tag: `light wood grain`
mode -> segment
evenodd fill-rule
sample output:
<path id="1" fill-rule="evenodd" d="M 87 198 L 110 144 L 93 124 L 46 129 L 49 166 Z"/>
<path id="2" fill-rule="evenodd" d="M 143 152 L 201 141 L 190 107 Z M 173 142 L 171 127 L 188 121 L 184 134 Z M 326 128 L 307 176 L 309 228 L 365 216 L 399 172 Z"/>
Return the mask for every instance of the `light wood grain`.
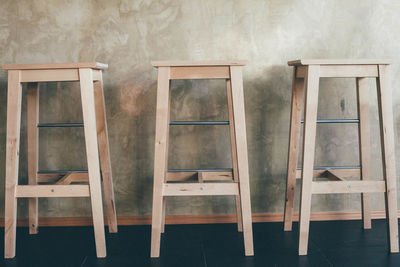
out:
<path id="1" fill-rule="evenodd" d="M 45 69 L 43 70 L 22 70 L 21 73 L 21 82 L 51 82 L 72 81 L 79 81 L 79 74 L 78 69 L 51 69 L 47 70 Z"/>
<path id="2" fill-rule="evenodd" d="M 381 64 L 391 64 L 393 60 L 387 59 L 298 59 L 300 60 L 295 60 L 287 62 L 289 63 L 287 64 L 291 66 L 304 65 L 349 65 L 347 64 L 354 65 L 359 65 L 370 64 L 374 65 Z"/>
<path id="3" fill-rule="evenodd" d="M 83 62 L 79 63 L 57 63 L 35 64 L 5 64 L 1 67 L 6 70 L 28 70 L 26 69 L 33 70 L 54 69 L 73 69 L 84 68 L 99 69 L 104 70 L 108 68 L 108 65 L 103 63 L 95 62 Z"/>
<path id="4" fill-rule="evenodd" d="M 16 226 L 17 210 L 16 187 L 18 183 L 19 150 L 20 138 L 21 108 L 22 90 L 20 80 L 20 71 L 13 70 L 8 72 L 8 88 L 7 111 L 7 125 L 6 148 L 6 156 L 5 193 L 5 235 L 4 240 L 5 244 L 4 258 L 15 258 L 16 238 Z"/>
<path id="5" fill-rule="evenodd" d="M 332 77 L 341 78 L 364 77 L 377 77 L 378 75 L 377 65 L 323 65 L 321 66 L 320 67 L 320 77 L 323 78 L 327 78 Z"/>
<path id="6" fill-rule="evenodd" d="M 169 125 L 170 89 L 170 67 L 160 67 L 158 71 L 157 106 L 156 107 L 156 130 L 154 162 L 154 175 L 153 196 L 152 219 L 151 250 L 151 257 L 159 257 L 160 249 L 160 239 L 161 237 L 164 205 L 163 186 L 167 171 L 167 163 L 168 149 L 167 145 L 168 141 Z"/>
<path id="7" fill-rule="evenodd" d="M 327 194 L 350 193 L 374 192 L 386 192 L 385 185 L 385 181 L 327 181 L 325 182 L 312 182 L 312 194 Z"/>
<path id="8" fill-rule="evenodd" d="M 79 69 L 81 93 L 84 127 L 86 150 L 87 159 L 91 202 L 96 248 L 97 257 L 101 258 L 106 256 L 106 250 L 103 215 L 103 208 L 101 190 L 101 183 L 98 146 L 96 122 L 95 101 L 92 71 L 93 70 L 86 68 Z"/>
<path id="9" fill-rule="evenodd" d="M 371 155 L 370 142 L 370 135 L 369 112 L 369 93 L 368 80 L 365 78 L 357 78 L 356 82 L 357 92 L 357 104 L 359 120 L 359 151 L 361 167 L 361 180 L 370 180 L 371 172 L 371 164 L 370 159 Z M 371 210 L 370 195 L 367 193 L 362 193 L 362 197 L 361 201 L 363 214 L 363 221 L 364 229 L 371 229 Z"/>
<path id="10" fill-rule="evenodd" d="M 230 77 L 229 68 L 228 66 L 212 66 L 208 67 L 194 66 L 189 66 L 185 67 L 170 67 L 170 80 L 179 79 L 225 79 Z"/>
<path id="11" fill-rule="evenodd" d="M 233 107 L 232 96 L 231 81 L 228 79 L 226 80 L 227 96 L 228 115 L 229 119 L 230 136 L 231 148 L 232 162 L 233 172 L 233 178 L 235 182 L 239 182 L 238 164 L 237 163 L 238 159 L 237 158 L 237 151 L 234 121 Z M 235 197 L 235 205 L 236 209 L 237 221 L 238 230 L 239 232 L 243 232 L 243 227 L 241 207 L 240 196 L 238 195 L 236 196 Z"/>
<path id="12" fill-rule="evenodd" d="M 56 183 L 60 184 L 60 182 L 62 182 L 66 184 L 77 183 L 89 182 L 88 172 L 59 172 L 57 173 L 38 173 L 37 176 L 37 182 L 40 183 Z M 68 175 L 67 179 L 64 179 L 66 175 Z"/>
<path id="13" fill-rule="evenodd" d="M 361 177 L 361 174 L 360 169 L 326 169 L 322 170 L 313 170 L 313 178 L 327 178 L 326 173 L 328 171 L 336 173 L 334 174 L 342 178 L 357 178 Z M 301 177 L 302 170 L 296 170 L 296 179 L 300 179 Z"/>
<path id="14" fill-rule="evenodd" d="M 38 83 L 28 83 L 27 90 L 27 143 L 28 165 L 28 181 L 29 185 L 37 185 L 38 157 L 38 152 L 39 138 L 37 125 L 39 122 L 39 92 Z M 38 234 L 38 198 L 29 198 L 29 234 Z"/>
<path id="15" fill-rule="evenodd" d="M 228 195 L 239 195 L 239 189 L 237 183 L 176 183 L 172 184 L 163 184 L 163 196 L 195 196 Z"/>
<path id="16" fill-rule="evenodd" d="M 215 60 L 213 61 L 153 61 L 151 62 L 152 66 L 157 67 L 173 67 L 192 66 L 243 66 L 247 64 L 247 60 L 237 60 L 229 61 L 219 60 Z"/>
<path id="17" fill-rule="evenodd" d="M 21 198 L 34 198 L 47 197 L 45 198 L 54 197 L 90 197 L 89 186 L 87 185 L 19 185 L 16 189 L 16 197 Z"/>
<path id="18" fill-rule="evenodd" d="M 295 190 L 296 184 L 296 171 L 298 160 L 300 141 L 301 119 L 303 102 L 304 88 L 304 79 L 300 78 L 296 78 L 299 68 L 293 68 L 292 93 L 291 113 L 290 118 L 290 131 L 288 153 L 287 176 L 284 217 L 284 231 L 292 231 L 292 221 L 294 201 Z"/>
<path id="19" fill-rule="evenodd" d="M 101 171 L 103 187 L 104 198 L 109 229 L 109 233 L 118 233 L 116 212 L 114 192 L 113 185 L 112 170 L 108 137 L 108 130 L 106 118 L 105 101 L 104 97 L 103 84 L 101 73 L 100 72 L 99 80 L 94 83 L 94 95 L 95 99 L 96 119 L 97 135 L 98 141 Z"/>
<path id="20" fill-rule="evenodd" d="M 304 114 L 303 144 L 302 175 L 301 183 L 300 204 L 299 240 L 299 255 L 307 255 L 308 244 L 309 224 L 311 208 L 311 201 L 312 193 L 311 194 L 312 185 L 315 146 L 316 123 L 318 103 L 319 83 L 319 74 L 320 68 L 316 65 L 311 65 L 308 69 L 308 73 L 306 81 L 305 103 Z"/>
<path id="21" fill-rule="evenodd" d="M 251 210 L 250 190 L 249 179 L 248 159 L 245 118 L 244 95 L 243 89 L 242 68 L 241 66 L 231 66 L 231 82 L 232 98 L 235 134 L 237 151 L 239 183 L 241 203 L 244 239 L 245 255 L 248 256 L 254 255 Z"/>
<path id="22" fill-rule="evenodd" d="M 384 65 L 379 65 L 379 77 L 377 81 L 378 110 L 380 127 L 382 160 L 383 175 L 386 182 L 386 191 L 385 198 L 388 223 L 389 240 L 390 244 L 390 250 L 392 253 L 399 252 L 398 222 L 397 209 L 397 194 L 396 177 L 395 154 L 395 148 L 393 122 L 392 99 L 392 90 L 390 86 L 389 79 L 388 66 Z"/>

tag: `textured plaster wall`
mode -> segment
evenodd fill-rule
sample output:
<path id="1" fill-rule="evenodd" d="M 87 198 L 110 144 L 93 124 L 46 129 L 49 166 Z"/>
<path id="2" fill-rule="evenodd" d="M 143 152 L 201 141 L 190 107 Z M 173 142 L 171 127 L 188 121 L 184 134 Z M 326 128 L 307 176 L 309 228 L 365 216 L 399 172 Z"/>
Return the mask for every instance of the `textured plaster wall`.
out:
<path id="1" fill-rule="evenodd" d="M 151 209 L 156 97 L 156 71 L 150 65 L 150 60 L 248 59 L 249 63 L 244 70 L 244 82 L 252 203 L 253 212 L 282 212 L 284 203 L 291 90 L 291 69 L 285 64 L 289 60 L 300 58 L 392 58 L 394 62 L 391 81 L 394 90 L 393 97 L 396 138 L 400 125 L 400 77 L 400 16 L 400 1 L 348 0 L 302 0 L 236 1 L 220 0 L 188 1 L 164 0 L 160 1 L 58 0 L 54 1 L 34 0 L 30 1 L 0 0 L 0 63 L 27 63 L 97 61 L 110 64 L 104 74 L 106 103 L 117 209 L 119 215 L 151 215 Z M 228 129 L 223 127 L 179 126 L 171 129 L 169 168 L 231 167 Z M 174 81 L 172 85 L 172 119 L 203 120 L 222 120 L 227 118 L 226 94 L 223 81 Z M 40 169 L 46 170 L 86 168 L 83 134 L 83 129 L 41 129 L 40 134 Z M 324 125 L 317 128 L 316 165 L 358 165 L 357 130 L 355 126 Z M 82 120 L 79 87 L 74 83 L 50 83 L 40 85 L 40 122 L 76 122 Z M 356 118 L 355 80 L 350 79 L 322 80 L 320 93 L 319 118 Z M 170 199 L 168 203 L 168 214 L 199 214 L 234 213 L 233 199 L 228 197 Z M 88 198 L 76 199 L 40 199 L 40 216 L 90 216 L 90 204 Z M 4 212 L 5 147 L 7 72 L 0 70 L 0 212 Z M 360 197 L 356 195 L 332 195 L 313 197 L 313 211 L 360 210 Z M 381 170 L 376 103 L 371 110 L 373 165 L 372 171 L 374 179 L 382 178 Z M 22 117 L 20 183 L 27 182 L 25 113 Z M 383 209 L 383 196 L 373 195 L 373 209 Z M 19 200 L 19 216 L 26 216 L 27 208 L 25 200 Z M 375 83 L 371 81 L 371 100 L 376 101 Z M 400 160 L 400 148 L 396 140 L 396 152 Z M 23 98 L 24 113 L 27 99 Z"/>

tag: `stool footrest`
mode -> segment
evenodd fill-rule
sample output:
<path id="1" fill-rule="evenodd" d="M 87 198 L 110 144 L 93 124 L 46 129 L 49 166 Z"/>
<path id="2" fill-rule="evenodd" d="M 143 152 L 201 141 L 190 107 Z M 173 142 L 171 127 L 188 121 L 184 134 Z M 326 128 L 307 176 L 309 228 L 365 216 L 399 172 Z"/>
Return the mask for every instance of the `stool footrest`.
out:
<path id="1" fill-rule="evenodd" d="M 169 125 L 229 125 L 229 121 L 170 121 Z"/>
<path id="2" fill-rule="evenodd" d="M 312 194 L 323 194 L 344 193 L 363 193 L 382 192 L 386 192 L 385 181 L 327 181 L 325 182 L 312 182 Z"/>
<path id="3" fill-rule="evenodd" d="M 85 125 L 82 123 L 40 123 L 36 125 L 38 126 L 37 127 L 41 128 L 58 127 L 82 127 Z"/>
<path id="4" fill-rule="evenodd" d="M 76 182 L 88 182 L 88 172 L 83 170 L 67 170 L 65 171 L 41 171 L 37 173 L 37 182 L 40 183 L 49 183 L 58 182 L 64 177 L 68 174 L 68 179 L 69 183 Z"/>
<path id="5" fill-rule="evenodd" d="M 354 167 L 350 168 L 334 168 L 316 169 L 316 167 L 313 171 L 313 178 L 329 178 L 329 173 L 334 173 L 334 175 L 339 177 L 342 178 L 354 178 L 361 177 L 361 173 L 360 168 Z M 296 172 L 296 179 L 301 179 L 302 171 L 301 169 L 297 169 Z"/>
<path id="6" fill-rule="evenodd" d="M 163 189 L 162 196 L 196 196 L 219 195 L 239 195 L 239 190 L 238 183 L 176 183 L 172 184 L 163 184 Z"/>
<path id="7" fill-rule="evenodd" d="M 197 171 L 175 172 L 167 172 L 166 181 L 173 182 L 184 181 L 188 180 L 192 178 L 196 178 L 196 176 L 201 176 L 202 181 L 228 181 L 233 180 L 233 177 L 232 170 L 228 171 Z"/>
<path id="8" fill-rule="evenodd" d="M 21 198 L 46 197 L 89 197 L 90 195 L 89 185 L 20 185 L 16 187 L 16 197 Z"/>

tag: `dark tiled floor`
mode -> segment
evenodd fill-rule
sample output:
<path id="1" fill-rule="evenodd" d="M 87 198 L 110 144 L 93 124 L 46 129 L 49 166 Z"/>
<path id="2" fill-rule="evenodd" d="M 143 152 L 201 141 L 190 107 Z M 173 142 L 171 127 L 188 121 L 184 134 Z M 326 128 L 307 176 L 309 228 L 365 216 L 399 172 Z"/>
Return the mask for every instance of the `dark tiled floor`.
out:
<path id="1" fill-rule="evenodd" d="M 255 257 L 244 257 L 242 234 L 236 231 L 236 225 L 232 224 L 198 225 L 168 225 L 162 239 L 161 250 L 161 257 L 157 259 L 149 259 L 150 241 L 150 226 L 119 226 L 119 234 L 107 234 L 107 244 L 108 256 L 104 259 L 96 259 L 94 246 L 93 231 L 91 227 L 42 227 L 38 235 L 29 236 L 27 228 L 17 228 L 17 257 L 12 260 L 6 260 L 0 261 L 1 266 L 58 266 L 62 267 L 77 266 L 145 266 L 160 267 L 169 266 L 173 267 L 186 266 L 194 267 L 198 266 L 217 267 L 230 266 L 319 266 L 400 266 L 400 254 L 390 254 L 388 250 L 386 224 L 385 220 L 373 220 L 373 230 L 363 230 L 361 221 L 311 222 L 308 256 L 297 256 L 297 250 L 298 240 L 296 223 L 292 232 L 283 232 L 283 223 L 254 223 L 254 233 Z M 0 254 L 3 258 L 3 241 L 1 241 Z M 3 228 L 0 235 L 4 236 Z"/>

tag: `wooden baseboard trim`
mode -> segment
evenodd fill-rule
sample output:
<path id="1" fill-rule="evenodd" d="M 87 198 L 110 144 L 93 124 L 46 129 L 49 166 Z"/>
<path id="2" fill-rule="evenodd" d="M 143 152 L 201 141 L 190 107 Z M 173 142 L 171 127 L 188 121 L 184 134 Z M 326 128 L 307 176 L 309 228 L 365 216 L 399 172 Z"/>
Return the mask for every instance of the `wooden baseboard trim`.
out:
<path id="1" fill-rule="evenodd" d="M 217 215 L 171 215 L 166 217 L 166 224 L 201 224 L 224 223 L 236 223 L 236 215 L 232 214 L 219 214 Z M 43 217 L 39 219 L 39 226 L 88 226 L 92 225 L 92 217 Z M 315 212 L 311 214 L 311 220 L 314 221 L 351 220 L 360 220 L 362 217 L 360 212 Z M 151 216 L 118 216 L 118 225 L 151 225 Z M 283 213 L 256 213 L 252 215 L 253 222 L 283 222 Z M 386 217 L 385 211 L 372 211 L 371 215 L 373 219 L 382 219 Z M 17 224 L 19 226 L 28 226 L 28 219 L 18 219 Z M 0 221 L 0 227 L 4 227 L 4 217 Z M 298 221 L 298 215 L 297 212 L 294 216 L 294 221 Z M 400 217 L 400 211 L 398 213 Z"/>

